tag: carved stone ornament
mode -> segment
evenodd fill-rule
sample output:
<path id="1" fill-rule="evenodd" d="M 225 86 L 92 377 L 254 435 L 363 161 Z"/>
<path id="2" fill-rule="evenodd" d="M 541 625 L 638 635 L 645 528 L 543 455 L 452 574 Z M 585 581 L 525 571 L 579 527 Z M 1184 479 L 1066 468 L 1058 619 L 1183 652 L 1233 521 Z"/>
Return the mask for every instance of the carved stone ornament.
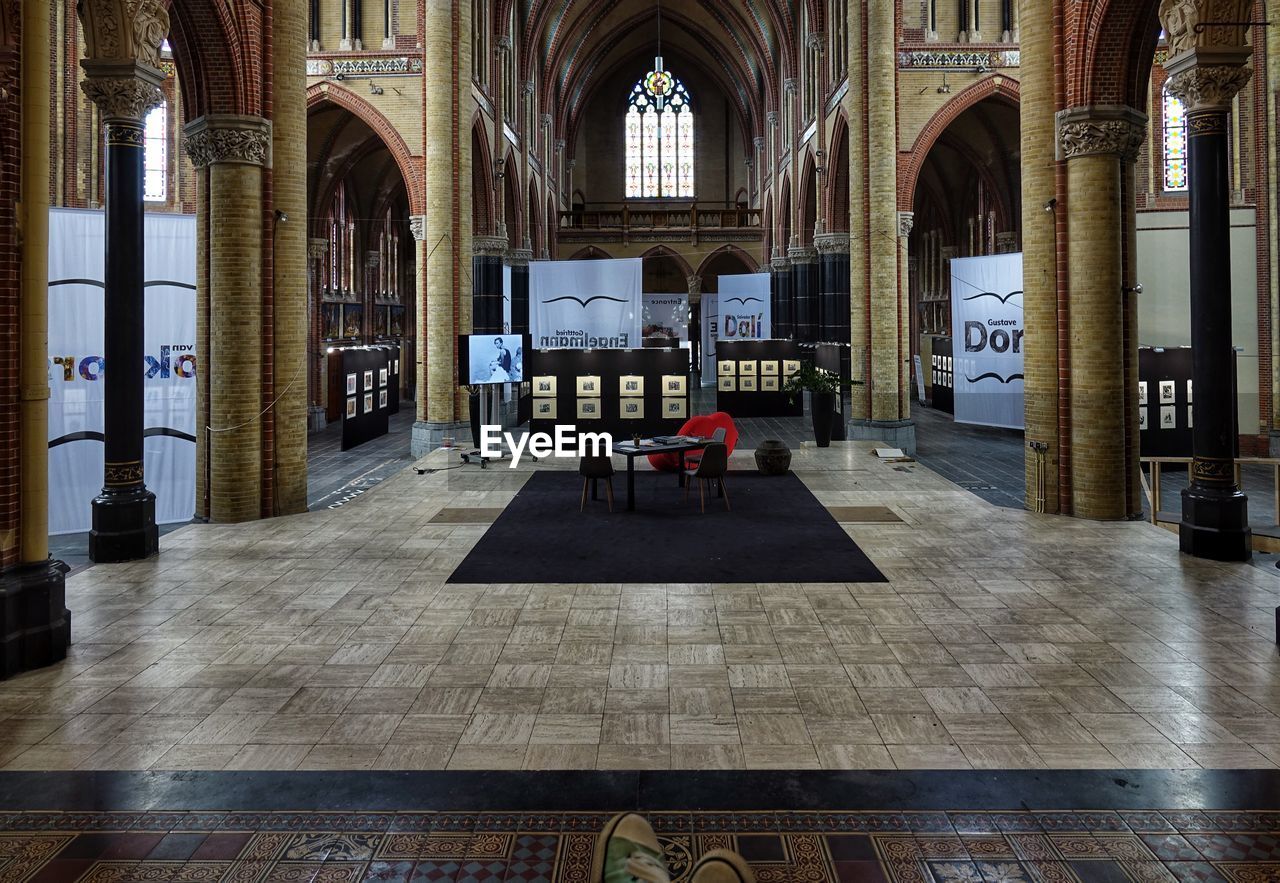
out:
<path id="1" fill-rule="evenodd" d="M 508 241 L 506 237 L 488 236 L 473 236 L 472 243 L 472 256 L 493 257 L 501 258 L 506 254 L 508 247 Z"/>
<path id="2" fill-rule="evenodd" d="M 753 139 L 753 144 L 757 153 L 760 153 L 764 151 L 766 142 L 764 138 L 760 136 L 758 136 Z"/>
<path id="3" fill-rule="evenodd" d="M 424 241 L 426 237 L 426 217 L 423 215 L 414 215 L 409 217 L 409 223 L 411 234 L 416 241 Z"/>
<path id="4" fill-rule="evenodd" d="M 314 261 L 320 261 L 324 259 L 328 252 L 330 243 L 328 239 L 322 238 L 310 238 L 308 241 L 308 258 Z"/>
<path id="5" fill-rule="evenodd" d="M 768 111 L 766 114 L 766 119 L 769 125 L 773 127 L 777 127 L 779 120 L 779 115 L 777 111 Z"/>
<path id="6" fill-rule="evenodd" d="M 1252 20 L 1254 0 L 1161 0 L 1159 17 L 1164 29 L 1171 56 L 1198 49 L 1238 47 L 1246 45 L 1248 27 L 1241 24 Z"/>
<path id="7" fill-rule="evenodd" d="M 914 226 L 914 212 L 900 212 L 897 213 L 898 233 L 899 237 L 905 238 L 910 236 Z"/>
<path id="8" fill-rule="evenodd" d="M 161 45 L 170 30 L 168 4 L 162 0 L 81 0 L 77 5 L 88 58 L 105 61 L 138 61 L 153 67 L 159 67 Z"/>
<path id="9" fill-rule="evenodd" d="M 791 264 L 790 260 L 786 257 L 780 254 L 780 249 L 776 249 L 775 254 L 770 263 L 771 268 L 776 272 L 785 272 L 790 270 Z"/>
<path id="10" fill-rule="evenodd" d="M 199 169 L 218 163 L 235 163 L 265 166 L 270 166 L 271 123 L 260 117 L 212 114 L 196 119 L 185 128 L 185 148 L 194 165 Z"/>
<path id="11" fill-rule="evenodd" d="M 850 239 L 848 233 L 824 233 L 815 236 L 814 241 L 815 248 L 820 255 L 839 254 L 848 254 L 850 250 Z"/>
<path id="12" fill-rule="evenodd" d="M 813 247 L 799 246 L 793 246 L 788 248 L 787 254 L 791 265 L 802 264 L 807 264 L 815 262 L 817 258 L 817 252 Z"/>
<path id="13" fill-rule="evenodd" d="M 1135 161 L 1146 137 L 1147 127 L 1145 114 L 1128 107 L 1118 106 L 1092 106 L 1065 110 L 1058 113 L 1058 159 L 1065 159 L 1093 155 L 1114 155 L 1129 163 Z"/>
<path id="14" fill-rule="evenodd" d="M 1189 113 L 1215 111 L 1225 112 L 1230 109 L 1232 101 L 1250 80 L 1253 71 L 1250 67 L 1241 65 L 1197 65 L 1173 75 L 1169 81 L 1169 91 L 1181 100 Z"/>
<path id="15" fill-rule="evenodd" d="M 85 94 L 99 109 L 104 119 L 132 121 L 140 123 L 147 113 L 162 102 L 163 98 L 156 78 L 136 75 L 134 71 L 135 65 L 129 65 L 130 70 L 122 75 L 91 73 L 80 85 Z"/>
<path id="16" fill-rule="evenodd" d="M 512 267 L 527 267 L 534 256 L 532 249 L 507 249 L 504 259 L 504 263 Z"/>
<path id="17" fill-rule="evenodd" d="M 690 297 L 696 298 L 700 296 L 703 279 L 700 275 L 694 274 L 687 276 L 687 288 Z"/>

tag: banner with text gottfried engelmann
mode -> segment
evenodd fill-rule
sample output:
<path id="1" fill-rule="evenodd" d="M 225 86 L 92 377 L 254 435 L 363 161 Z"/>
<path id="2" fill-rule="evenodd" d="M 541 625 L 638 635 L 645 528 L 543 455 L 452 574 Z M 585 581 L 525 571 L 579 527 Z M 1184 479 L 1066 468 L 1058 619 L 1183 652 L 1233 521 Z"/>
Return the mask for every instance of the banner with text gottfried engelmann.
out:
<path id="1" fill-rule="evenodd" d="M 103 376 L 108 370 L 138 371 L 144 382 L 144 476 L 147 487 L 156 494 L 156 518 L 159 523 L 183 522 L 193 518 L 195 501 L 195 216 L 168 214 L 145 215 L 145 272 L 144 357 L 141 365 L 109 366 L 104 359 L 104 219 L 103 212 L 55 209 L 50 212 L 49 259 L 49 466 L 50 534 L 88 531 L 91 526 L 91 502 L 103 486 Z"/>
<path id="2" fill-rule="evenodd" d="M 724 341 L 769 339 L 772 333 L 771 324 L 771 276 L 767 273 L 724 275 L 718 277 L 719 340 Z"/>
<path id="3" fill-rule="evenodd" d="M 535 261 L 530 263 L 530 307 L 532 343 L 535 348 L 604 349 L 642 347 L 641 325 L 642 315 L 642 259 L 622 259 L 559 261 Z"/>
<path id="4" fill-rule="evenodd" d="M 1017 254 L 951 259 L 951 281 L 954 376 L 954 418 L 958 422 L 1019 429 L 1024 428 L 1024 400 L 1023 357 L 1024 323 L 1022 269 L 1022 254 Z"/>

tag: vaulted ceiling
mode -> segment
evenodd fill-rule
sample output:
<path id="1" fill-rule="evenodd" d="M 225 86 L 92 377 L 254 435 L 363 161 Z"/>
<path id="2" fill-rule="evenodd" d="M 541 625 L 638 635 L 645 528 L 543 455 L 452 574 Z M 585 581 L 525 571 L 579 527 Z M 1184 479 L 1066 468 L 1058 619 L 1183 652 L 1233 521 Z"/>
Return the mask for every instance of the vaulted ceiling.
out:
<path id="1" fill-rule="evenodd" d="M 536 80 L 543 93 L 543 106 L 558 108 L 560 131 L 571 132 L 594 84 L 623 61 L 654 52 L 658 46 L 660 5 L 663 52 L 700 59 L 707 73 L 715 78 L 737 105 L 748 131 L 763 135 L 765 111 L 773 108 L 783 79 L 794 75 L 794 35 L 800 14 L 800 2 L 785 0 L 513 0 L 517 4 L 516 21 L 524 26 L 522 46 L 526 46 L 524 80 Z M 822 1 L 810 4 L 816 30 L 821 28 Z"/>

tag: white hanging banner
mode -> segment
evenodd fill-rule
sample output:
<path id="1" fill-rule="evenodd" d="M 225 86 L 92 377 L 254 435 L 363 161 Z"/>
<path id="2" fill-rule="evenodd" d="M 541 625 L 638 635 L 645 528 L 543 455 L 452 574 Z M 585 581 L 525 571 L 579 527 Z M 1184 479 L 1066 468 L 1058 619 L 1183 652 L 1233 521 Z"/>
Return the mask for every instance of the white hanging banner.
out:
<path id="1" fill-rule="evenodd" d="M 688 328 L 689 298 L 687 293 L 667 294 L 645 293 L 642 296 L 643 310 L 642 329 L 644 347 L 674 347 L 686 345 L 689 339 Z"/>
<path id="2" fill-rule="evenodd" d="M 503 317 L 503 333 L 510 333 L 512 324 L 512 269 L 510 265 L 504 264 L 502 270 Z"/>
<path id="3" fill-rule="evenodd" d="M 701 297 L 701 327 L 702 343 L 701 347 L 702 371 L 701 382 L 703 386 L 711 387 L 716 385 L 716 345 L 719 329 L 718 294 L 704 292 Z"/>
<path id="4" fill-rule="evenodd" d="M 85 532 L 91 528 L 91 502 L 103 486 L 103 372 L 117 369 L 104 363 L 104 217 L 103 212 L 57 209 L 50 211 L 49 260 L 49 494 L 50 534 Z M 193 518 L 195 505 L 195 216 L 149 213 L 145 217 L 145 268 L 144 359 L 142 365 L 119 368 L 139 371 L 144 377 L 144 472 L 146 485 L 156 496 L 156 518 L 159 523 L 185 522 Z"/>
<path id="5" fill-rule="evenodd" d="M 718 287 L 719 339 L 727 341 L 768 339 L 772 337 L 771 320 L 771 276 L 767 273 L 724 275 L 718 277 Z"/>
<path id="6" fill-rule="evenodd" d="M 613 260 L 535 261 L 530 263 L 530 304 L 532 341 L 535 348 L 628 348 L 641 346 L 642 290 L 642 261 L 638 258 Z"/>
<path id="7" fill-rule="evenodd" d="M 1017 254 L 951 259 L 951 273 L 954 376 L 954 414 L 956 422 L 1020 429 L 1024 428 L 1023 340 L 1025 331 L 1023 306 L 1022 255 Z"/>

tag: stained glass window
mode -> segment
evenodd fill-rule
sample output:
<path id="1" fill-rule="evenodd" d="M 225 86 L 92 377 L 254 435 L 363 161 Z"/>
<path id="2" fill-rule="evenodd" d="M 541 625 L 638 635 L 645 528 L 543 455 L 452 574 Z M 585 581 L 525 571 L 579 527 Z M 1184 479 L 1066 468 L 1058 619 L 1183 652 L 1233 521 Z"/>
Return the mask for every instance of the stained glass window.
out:
<path id="1" fill-rule="evenodd" d="M 167 199 L 167 104 L 163 102 L 150 111 L 144 121 L 144 201 L 162 202 Z"/>
<path id="2" fill-rule="evenodd" d="M 690 97 L 683 84 L 668 71 L 653 70 L 637 82 L 630 94 L 624 127 L 626 149 L 625 194 L 628 198 L 663 197 L 694 197 L 694 116 Z"/>
<path id="3" fill-rule="evenodd" d="M 1173 192 L 1186 191 L 1188 187 L 1188 148 L 1186 115 L 1183 103 L 1166 88 L 1163 93 L 1164 181 L 1164 190 Z"/>

